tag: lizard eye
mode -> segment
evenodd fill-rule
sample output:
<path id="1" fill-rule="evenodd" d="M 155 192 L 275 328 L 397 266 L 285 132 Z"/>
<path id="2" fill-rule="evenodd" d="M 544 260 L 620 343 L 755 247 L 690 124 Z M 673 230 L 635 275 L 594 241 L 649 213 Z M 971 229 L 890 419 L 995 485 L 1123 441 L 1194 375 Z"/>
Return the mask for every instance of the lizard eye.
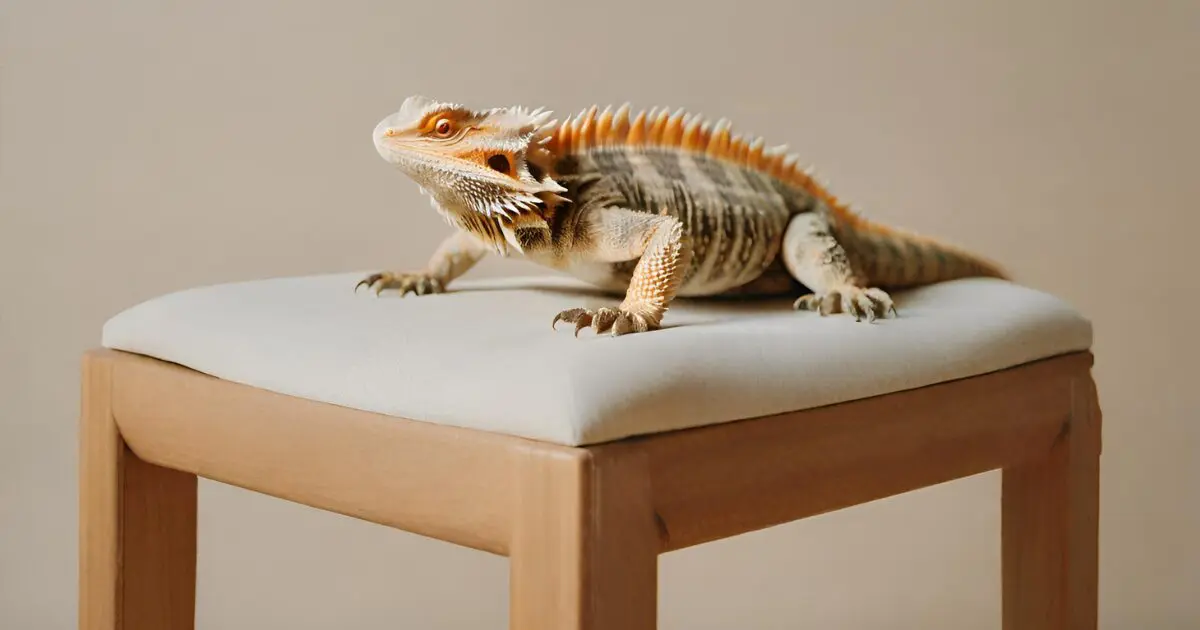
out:
<path id="1" fill-rule="evenodd" d="M 444 118 L 438 120 L 434 128 L 435 134 L 441 137 L 448 137 L 452 131 L 452 125 L 451 120 Z"/>

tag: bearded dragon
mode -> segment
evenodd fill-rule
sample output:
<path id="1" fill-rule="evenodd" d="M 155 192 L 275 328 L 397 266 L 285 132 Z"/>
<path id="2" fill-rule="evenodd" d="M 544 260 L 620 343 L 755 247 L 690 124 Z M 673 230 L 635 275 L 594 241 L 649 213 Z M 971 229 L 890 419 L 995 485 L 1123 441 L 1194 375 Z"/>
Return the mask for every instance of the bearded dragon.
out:
<path id="1" fill-rule="evenodd" d="M 970 276 L 1007 277 L 998 266 L 976 255 L 938 241 L 866 220 L 826 190 L 784 145 L 767 148 L 763 139 L 734 134 L 727 118 L 715 121 L 681 110 L 655 108 L 632 113 L 628 103 L 617 108 L 592 106 L 560 124 L 546 109 L 520 106 L 479 109 L 414 95 L 374 127 L 373 142 L 380 156 L 417 183 L 436 209 L 456 230 L 437 247 L 424 270 L 411 273 L 385 271 L 369 275 L 354 286 L 422 295 L 439 293 L 489 253 L 506 256 L 515 252 L 540 265 L 566 273 L 625 299 L 615 308 L 570 308 L 553 316 L 552 329 L 561 321 L 612 335 L 657 330 L 675 297 L 798 295 L 792 308 L 828 314 L 848 313 L 858 321 L 898 315 L 887 288 L 894 290 Z"/>

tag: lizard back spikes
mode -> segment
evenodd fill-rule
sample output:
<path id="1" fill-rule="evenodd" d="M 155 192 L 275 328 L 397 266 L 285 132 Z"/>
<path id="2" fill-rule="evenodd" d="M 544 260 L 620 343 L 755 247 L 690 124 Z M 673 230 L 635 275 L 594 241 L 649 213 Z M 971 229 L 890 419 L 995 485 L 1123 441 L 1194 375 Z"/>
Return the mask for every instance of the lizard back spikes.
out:
<path id="1" fill-rule="evenodd" d="M 794 308 L 829 313 L 842 311 L 869 322 L 895 312 L 890 296 L 880 287 L 904 287 L 968 276 L 1005 276 L 997 266 L 973 254 L 924 237 L 868 221 L 828 191 L 785 145 L 768 146 L 764 138 L 736 132 L 728 119 L 713 119 L 682 109 L 592 105 L 560 122 L 551 120 L 549 111 L 518 106 L 479 110 L 418 96 L 410 98 L 375 127 L 374 142 L 380 155 L 415 180 L 437 209 L 458 231 L 437 249 L 425 270 L 415 274 L 381 273 L 367 277 L 380 288 L 415 286 L 444 287 L 490 251 L 504 255 L 515 249 L 534 262 L 575 276 L 626 298 L 616 309 L 566 309 L 557 319 L 617 335 L 656 329 L 675 296 L 800 294 Z"/>
<path id="2" fill-rule="evenodd" d="M 737 168 L 757 172 L 819 200 L 833 230 L 846 240 L 856 239 L 873 252 L 861 257 L 860 265 L 870 268 L 870 275 L 891 286 L 906 286 L 969 276 L 1007 277 L 1004 271 L 992 262 L 968 252 L 920 235 L 870 221 L 852 209 L 814 177 L 811 167 L 801 167 L 798 155 L 788 151 L 787 145 L 767 147 L 764 138 L 734 133 L 730 120 L 723 118 L 713 121 L 678 108 L 672 115 L 667 107 L 654 107 L 629 114 L 630 106 L 627 102 L 619 108 L 620 116 L 606 114 L 610 106 L 598 113 L 598 105 L 589 107 L 553 130 L 545 147 L 560 159 L 595 152 L 624 150 L 631 153 L 664 150 L 706 157 Z M 897 249 L 905 251 L 886 264 L 881 260 Z M 623 120 L 630 115 L 633 122 L 627 125 Z"/>

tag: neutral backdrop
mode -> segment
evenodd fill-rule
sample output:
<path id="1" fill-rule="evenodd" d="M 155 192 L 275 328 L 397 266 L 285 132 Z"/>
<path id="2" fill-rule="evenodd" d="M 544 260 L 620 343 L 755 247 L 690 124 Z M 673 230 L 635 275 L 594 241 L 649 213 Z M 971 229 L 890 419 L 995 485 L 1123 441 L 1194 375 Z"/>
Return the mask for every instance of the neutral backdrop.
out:
<path id="1" fill-rule="evenodd" d="M 316 1 L 3 0 L 0 14 L 0 628 L 21 630 L 74 628 L 76 612 L 76 436 L 79 355 L 97 342 L 105 318 L 145 298 L 200 284 L 276 276 L 421 265 L 447 229 L 412 184 L 379 160 L 368 137 L 374 125 L 413 92 L 477 105 L 543 104 L 565 115 L 595 103 L 686 106 L 790 146 L 867 215 L 969 246 L 1004 262 L 1021 282 L 1062 296 L 1092 318 L 1105 432 L 1102 478 L 1101 618 L 1104 629 L 1155 630 L 1200 628 L 1200 436 L 1196 380 L 1198 148 L 1200 144 L 1200 2 L 1034 1 L 661 3 Z M 662 557 L 660 618 L 665 629 L 796 628 L 990 629 L 999 624 L 999 475 L 989 474 Z M 503 628 L 507 619 L 507 561 L 221 485 L 201 482 L 199 628 Z M 474 276 L 536 272 L 525 263 L 491 259 Z"/>

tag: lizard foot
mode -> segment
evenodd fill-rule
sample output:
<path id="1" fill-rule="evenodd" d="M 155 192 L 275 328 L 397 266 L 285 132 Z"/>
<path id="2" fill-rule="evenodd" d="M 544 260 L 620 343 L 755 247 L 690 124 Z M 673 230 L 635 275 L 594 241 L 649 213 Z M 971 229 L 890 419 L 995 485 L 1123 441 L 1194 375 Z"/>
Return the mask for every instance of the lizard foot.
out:
<path id="1" fill-rule="evenodd" d="M 428 274 L 420 273 L 402 273 L 381 272 L 370 275 L 360 281 L 355 287 L 355 293 L 362 285 L 374 290 L 377 296 L 383 291 L 389 289 L 399 289 L 401 297 L 411 292 L 420 295 L 424 295 L 444 292 L 444 285 L 440 280 Z"/>
<path id="2" fill-rule="evenodd" d="M 658 327 L 648 316 L 622 309 L 602 308 L 595 310 L 580 308 L 571 308 L 557 314 L 552 322 L 552 328 L 556 328 L 557 322 L 562 321 L 575 324 L 576 337 L 582 329 L 590 327 L 598 334 L 610 332 L 612 337 L 635 332 L 644 332 Z"/>
<path id="3" fill-rule="evenodd" d="M 818 311 L 822 316 L 833 313 L 845 312 L 854 316 L 856 321 L 862 321 L 864 315 L 870 323 L 876 319 L 898 314 L 891 298 L 885 291 L 877 288 L 862 288 L 850 286 L 835 289 L 819 294 L 807 294 L 796 300 L 793 306 L 796 310 Z"/>

